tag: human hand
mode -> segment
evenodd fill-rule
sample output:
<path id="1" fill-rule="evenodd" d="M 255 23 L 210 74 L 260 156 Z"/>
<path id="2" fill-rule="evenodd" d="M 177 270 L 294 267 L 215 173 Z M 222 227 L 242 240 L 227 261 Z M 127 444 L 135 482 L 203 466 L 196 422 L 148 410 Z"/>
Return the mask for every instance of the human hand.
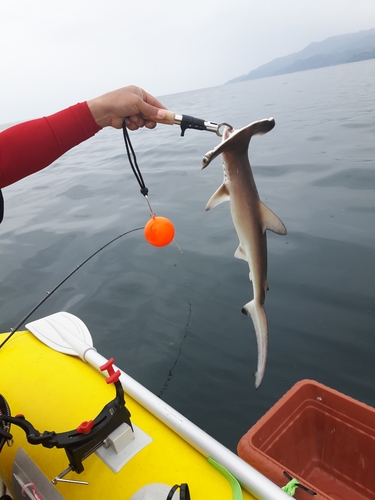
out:
<path id="1" fill-rule="evenodd" d="M 145 127 L 151 129 L 155 127 L 157 122 L 164 122 L 166 115 L 166 108 L 155 98 L 139 87 L 133 86 L 129 86 L 105 94 L 92 100 L 87 101 L 88 106 L 97 124 L 102 127 L 111 126 L 117 129 L 121 129 L 124 119 L 128 129 L 132 130 L 136 130 L 141 127 Z"/>

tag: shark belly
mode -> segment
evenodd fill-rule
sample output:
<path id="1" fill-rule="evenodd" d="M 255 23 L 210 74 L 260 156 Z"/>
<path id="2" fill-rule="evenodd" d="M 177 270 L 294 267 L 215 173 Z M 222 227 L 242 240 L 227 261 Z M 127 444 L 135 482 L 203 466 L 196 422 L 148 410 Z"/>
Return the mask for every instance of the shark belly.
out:
<path id="1" fill-rule="evenodd" d="M 235 256 L 248 262 L 250 272 L 249 277 L 253 283 L 254 293 L 254 299 L 264 303 L 265 293 L 262 292 L 267 290 L 267 245 L 266 234 L 263 230 L 261 220 L 260 201 L 253 179 L 242 175 L 237 174 L 233 180 L 232 175 L 226 184 L 230 197 L 230 209 L 233 222 L 239 241 L 239 249 Z"/>
<path id="2" fill-rule="evenodd" d="M 255 330 L 258 350 L 257 369 L 255 373 L 255 388 L 259 387 L 263 379 L 265 370 L 268 346 L 268 325 L 264 305 L 266 292 L 268 287 L 266 278 L 267 274 L 267 244 L 266 235 L 263 230 L 260 218 L 260 201 L 256 192 L 252 193 L 246 192 L 239 196 L 239 192 L 229 188 L 230 198 L 230 207 L 233 223 L 239 239 L 239 246 L 234 256 L 247 261 L 249 266 L 249 277 L 252 282 L 253 288 L 253 299 L 243 306 L 242 312 L 251 317 Z M 245 183 L 239 179 L 243 189 Z"/>

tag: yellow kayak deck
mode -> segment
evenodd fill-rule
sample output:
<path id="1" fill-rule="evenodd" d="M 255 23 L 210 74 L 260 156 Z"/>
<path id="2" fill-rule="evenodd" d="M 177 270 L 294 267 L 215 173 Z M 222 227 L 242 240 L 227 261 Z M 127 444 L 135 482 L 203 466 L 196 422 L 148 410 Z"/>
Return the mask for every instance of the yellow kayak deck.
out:
<path id="1" fill-rule="evenodd" d="M 106 404 L 116 396 L 113 384 L 107 385 L 104 376 L 78 358 L 57 352 L 46 346 L 27 331 L 17 333 L 0 351 L 0 392 L 8 402 L 12 415 L 22 414 L 41 432 L 46 431 L 64 432 L 78 427 L 82 422 L 94 419 Z M 163 483 L 169 485 L 188 483 L 192 500 L 210 498 L 232 500 L 232 488 L 227 479 L 210 464 L 204 456 L 148 411 L 125 393 L 126 405 L 130 411 L 132 422 L 152 438 L 152 442 L 146 446 L 124 465 L 116 474 L 94 453 L 83 462 L 84 470 L 81 474 L 69 472 L 65 478 L 81 481 L 87 481 L 88 485 L 57 483 L 56 488 L 64 498 L 71 500 L 113 498 L 129 499 L 138 490 L 151 483 Z M 12 424 L 13 446 L 5 445 L 0 455 L 0 478 L 11 489 L 12 468 L 17 450 L 21 447 L 50 481 L 68 467 L 68 460 L 63 449 L 47 449 L 40 445 L 31 445 L 27 442 L 24 431 Z M 243 499 L 248 500 L 255 498 L 243 490 Z M 6 334 L 0 334 L 0 344 L 5 338 Z"/>

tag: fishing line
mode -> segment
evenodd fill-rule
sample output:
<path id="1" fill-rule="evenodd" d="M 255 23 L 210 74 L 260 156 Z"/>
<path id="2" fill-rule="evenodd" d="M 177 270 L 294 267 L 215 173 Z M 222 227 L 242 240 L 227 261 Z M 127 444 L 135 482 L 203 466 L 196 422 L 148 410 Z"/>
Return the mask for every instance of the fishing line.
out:
<path id="1" fill-rule="evenodd" d="M 146 227 L 141 227 L 130 230 L 117 236 L 101 247 L 92 254 L 80 264 L 76 266 L 73 270 L 39 301 L 14 327 L 10 329 L 10 333 L 7 337 L 0 345 L 0 350 L 36 310 L 62 285 L 77 271 L 92 258 L 105 248 L 120 238 L 126 235 L 139 230 L 144 229 L 146 238 L 149 243 L 156 246 L 163 246 L 174 240 L 179 250 L 184 255 L 182 250 L 174 239 L 174 228 L 172 223 L 167 219 L 163 217 L 156 217 L 151 207 L 148 197 L 148 189 L 145 184 L 143 177 L 138 164 L 134 149 L 131 143 L 129 135 L 124 121 L 122 126 L 124 139 L 126 150 L 130 165 L 140 187 L 140 191 L 146 199 L 150 211 L 151 219 L 146 225 Z"/>
<path id="2" fill-rule="evenodd" d="M 43 298 L 28 312 L 26 316 L 21 319 L 14 328 L 10 328 L 10 333 L 6 339 L 0 344 L 0 348 L 4 346 L 4 345 L 19 329 L 27 320 L 47 299 L 77 271 L 92 258 L 108 246 L 122 237 L 127 235 L 133 232 L 144 229 L 143 227 L 139 227 L 125 232 L 117 236 L 101 247 L 93 253 L 80 264 L 78 265 L 62 280 L 50 291 L 47 291 L 47 295 Z"/>
<path id="3" fill-rule="evenodd" d="M 151 244 L 157 246 L 163 246 L 173 241 L 182 255 L 186 273 L 186 265 L 183 251 L 174 238 L 174 228 L 172 223 L 167 219 L 163 217 L 156 217 L 151 207 L 148 197 L 148 191 L 138 165 L 135 153 L 130 140 L 130 138 L 124 120 L 123 125 L 123 133 L 127 155 L 130 165 L 140 187 L 140 191 L 146 199 L 150 210 L 151 220 L 145 225 L 145 236 L 147 241 Z M 187 321 L 184 329 L 182 338 L 174 362 L 169 370 L 168 376 L 159 394 L 160 398 L 167 389 L 170 382 L 174 376 L 173 372 L 179 360 L 182 353 L 182 347 L 189 333 L 189 327 L 192 311 L 192 305 L 188 299 L 189 311 Z"/>
<path id="4" fill-rule="evenodd" d="M 174 229 L 172 224 L 169 220 L 162 217 L 156 217 L 151 207 L 148 197 L 148 189 L 145 184 L 142 174 L 139 167 L 134 149 L 131 143 L 129 135 L 124 121 L 122 126 L 124 139 L 126 150 L 130 165 L 140 187 L 140 191 L 146 199 L 150 211 L 151 219 L 145 227 L 136 228 L 121 234 L 113 239 L 103 246 L 98 249 L 74 269 L 43 298 L 36 304 L 26 316 L 19 321 L 15 327 L 11 329 L 7 338 L 0 344 L 0 348 L 16 333 L 25 321 L 64 283 L 79 269 L 93 257 L 106 247 L 120 238 L 132 232 L 143 229 L 149 232 L 144 234 L 148 242 L 156 246 L 164 246 L 172 241 L 174 234 Z M 176 242 L 177 247 L 182 251 Z"/>

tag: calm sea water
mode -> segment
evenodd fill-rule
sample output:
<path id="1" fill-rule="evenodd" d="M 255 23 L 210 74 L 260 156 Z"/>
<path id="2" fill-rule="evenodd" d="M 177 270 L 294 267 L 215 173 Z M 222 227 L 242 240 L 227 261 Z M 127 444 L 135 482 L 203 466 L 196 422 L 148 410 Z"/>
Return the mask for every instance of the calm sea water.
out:
<path id="1" fill-rule="evenodd" d="M 201 172 L 201 158 L 220 141 L 209 132 L 188 131 L 183 139 L 177 127 L 159 126 L 153 131 L 139 131 L 130 135 L 148 188 L 153 210 L 175 222 L 177 244 L 160 249 L 149 246 L 140 231 L 132 232 L 104 250 L 82 268 L 34 314 L 34 319 L 63 309 L 79 316 L 88 325 L 97 348 L 107 357 L 114 355 L 117 365 L 233 450 L 239 439 L 296 381 L 310 377 L 375 407 L 375 95 L 374 88 L 375 60 L 362 62 L 167 96 L 161 99 L 172 110 L 218 122 L 227 121 L 237 129 L 253 121 L 274 116 L 277 125 L 269 134 L 253 138 L 249 154 L 261 199 L 284 221 L 289 233 L 284 237 L 269 233 L 269 291 L 266 302 L 270 341 L 265 381 L 257 392 L 254 387 L 257 351 L 252 322 L 239 311 L 253 296 L 246 263 L 232 257 L 238 244 L 227 203 L 205 213 L 204 205 L 223 179 L 220 159 Z M 7 331 L 64 276 L 99 247 L 122 232 L 145 225 L 150 213 L 127 163 L 121 131 L 106 130 L 62 157 L 50 168 L 4 190 L 7 214 L 1 228 L 0 263 L 1 296 L 0 331 Z"/>

